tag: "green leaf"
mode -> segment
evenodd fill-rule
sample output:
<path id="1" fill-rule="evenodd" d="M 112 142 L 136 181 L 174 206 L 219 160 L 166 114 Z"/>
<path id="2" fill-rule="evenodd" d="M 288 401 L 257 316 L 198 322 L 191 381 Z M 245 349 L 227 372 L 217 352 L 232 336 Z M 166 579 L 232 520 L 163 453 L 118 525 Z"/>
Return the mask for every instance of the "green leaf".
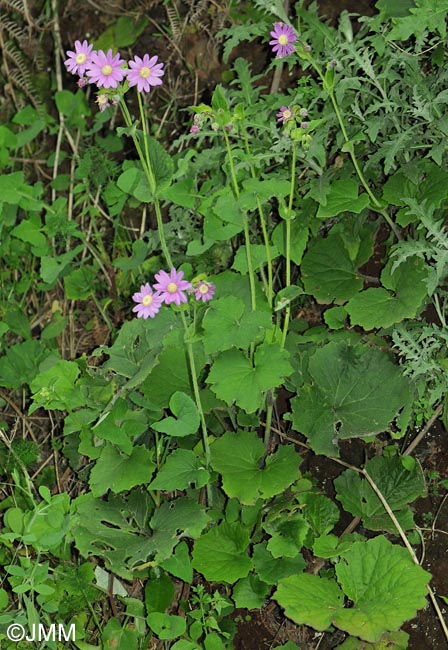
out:
<path id="1" fill-rule="evenodd" d="M 363 280 L 357 275 L 355 264 L 348 252 L 340 235 L 330 235 L 324 239 L 317 239 L 313 245 L 307 252 L 303 258 L 302 265 L 302 278 L 304 286 L 306 292 L 312 295 L 321 303 L 344 302 L 359 292 L 363 286 Z"/>
<path id="2" fill-rule="evenodd" d="M 78 364 L 72 361 L 60 360 L 49 368 L 39 373 L 35 379 L 30 383 L 30 389 L 34 394 L 32 395 L 33 403 L 29 410 L 30 414 L 38 408 L 43 407 L 47 409 L 56 409 L 60 410 L 71 409 L 81 406 L 85 403 L 85 399 L 81 392 L 75 385 L 80 372 Z"/>
<path id="3" fill-rule="evenodd" d="M 178 391 L 171 396 L 169 404 L 171 411 L 175 417 L 170 416 L 162 420 L 151 425 L 154 430 L 171 436 L 180 437 L 191 435 L 197 432 L 200 422 L 198 409 L 195 403 L 190 396 L 182 392 Z"/>
<path id="4" fill-rule="evenodd" d="M 267 542 L 254 545 L 253 556 L 253 562 L 255 571 L 262 581 L 271 585 L 276 584 L 282 578 L 297 574 L 302 572 L 306 565 L 305 561 L 300 553 L 293 558 L 274 558 L 271 553 L 267 550 Z"/>
<path id="5" fill-rule="evenodd" d="M 98 438 L 109 441 L 119 448 L 125 454 L 130 455 L 133 448 L 133 441 L 134 437 L 144 432 L 147 428 L 147 419 L 143 410 L 138 411 L 129 408 L 127 401 L 121 398 L 117 398 L 107 417 L 101 417 L 99 423 L 94 426 L 92 430 L 94 435 Z"/>
<path id="6" fill-rule="evenodd" d="M 197 191 L 195 190 L 193 178 L 188 177 L 173 184 L 161 192 L 160 198 L 170 201 L 170 202 L 185 208 L 194 209 L 199 199 Z"/>
<path id="7" fill-rule="evenodd" d="M 166 574 L 162 573 L 160 575 L 148 578 L 145 587 L 145 600 L 146 610 L 148 614 L 154 612 L 164 612 L 170 605 L 174 597 L 175 591 L 173 583 L 169 577 Z"/>
<path id="8" fill-rule="evenodd" d="M 282 178 L 272 178 L 265 180 L 250 178 L 243 181 L 243 188 L 238 199 L 238 203 L 243 210 L 251 211 L 255 211 L 258 205 L 257 200 L 257 196 L 262 205 L 273 198 L 282 198 L 289 195 L 290 189 L 290 182 Z"/>
<path id="9" fill-rule="evenodd" d="M 417 610 L 426 605 L 427 585 L 432 576 L 413 562 L 405 548 L 391 544 L 383 535 L 364 542 L 357 542 L 343 555 L 343 559 L 336 565 L 336 576 L 346 595 L 354 604 L 350 609 L 341 609 L 335 612 L 333 622 L 336 626 L 353 635 L 372 642 L 378 641 L 384 631 L 397 631 L 405 621 L 415 616 Z"/>
<path id="10" fill-rule="evenodd" d="M 233 588 L 232 597 L 237 608 L 252 609 L 258 609 L 263 605 L 270 590 L 270 586 L 262 581 L 255 575 L 252 574 L 247 577 L 240 579 Z"/>
<path id="11" fill-rule="evenodd" d="M 282 492 L 298 478 L 298 470 L 300 459 L 291 446 L 280 446 L 274 454 L 267 456 L 264 470 L 259 466 L 265 451 L 263 443 L 254 432 L 228 432 L 214 442 L 211 448 L 211 460 L 213 468 L 222 475 L 223 489 L 230 498 L 237 497 L 242 504 L 253 504 L 260 497 L 266 499 Z M 238 455 L 234 450 L 238 448 Z"/>
<path id="12" fill-rule="evenodd" d="M 193 569 L 191 564 L 189 548 L 185 542 L 180 542 L 176 547 L 172 556 L 161 562 L 160 566 L 174 576 L 187 583 L 191 583 L 193 578 Z"/>
<path id="13" fill-rule="evenodd" d="M 155 466 L 151 459 L 151 453 L 143 446 L 138 446 L 134 448 L 130 456 L 124 456 L 111 445 L 106 445 L 91 472 L 89 482 L 94 498 L 105 494 L 110 488 L 112 492 L 117 493 L 129 490 L 134 486 L 149 482 L 153 473 Z"/>
<path id="14" fill-rule="evenodd" d="M 392 363 L 388 355 L 379 350 L 361 345 L 352 346 L 344 342 L 332 342 L 315 351 L 310 359 L 308 370 L 312 379 L 312 383 L 304 385 L 297 396 L 291 400 L 293 411 L 293 428 L 309 437 L 309 443 L 315 452 L 330 455 L 338 455 L 337 440 L 341 439 L 370 436 L 384 431 L 403 407 L 409 403 L 411 396 L 408 381 L 402 376 L 400 368 Z"/>
<path id="15" fill-rule="evenodd" d="M 207 484 L 210 478 L 210 475 L 194 452 L 189 450 L 181 449 L 176 449 L 167 457 L 165 463 L 158 472 L 156 477 L 148 487 L 149 489 L 170 491 L 187 489 L 191 487 L 200 488 Z"/>
<path id="16" fill-rule="evenodd" d="M 257 270 L 268 262 L 265 244 L 251 244 L 250 251 L 251 249 L 251 256 L 253 271 Z M 246 246 L 241 244 L 237 251 L 231 268 L 242 274 L 247 274 L 248 272 Z M 278 257 L 279 253 L 276 247 L 271 245 L 269 246 L 271 262 Z"/>
<path id="17" fill-rule="evenodd" d="M 303 255 L 309 238 L 309 230 L 303 223 L 299 217 L 291 221 L 290 226 L 291 231 L 290 236 L 291 240 L 290 249 L 290 256 L 292 261 L 297 265 L 301 264 Z M 274 229 L 271 236 L 273 243 L 283 256 L 286 257 L 286 224 L 283 219 Z"/>
<path id="18" fill-rule="evenodd" d="M 348 178 L 335 181 L 331 184 L 328 194 L 326 196 L 326 203 L 320 205 L 317 214 L 317 218 L 327 218 L 335 216 L 345 211 L 358 214 L 368 206 L 370 202 L 368 195 L 364 193 L 358 196 L 358 181 L 352 178 Z"/>
<path id="19" fill-rule="evenodd" d="M 385 288 L 370 288 L 353 297 L 346 306 L 352 325 L 359 325 L 368 330 L 381 327 L 388 327 L 401 321 L 406 318 L 414 318 L 418 313 L 427 294 L 426 281 L 428 271 L 423 260 L 413 256 L 402 263 L 392 272 L 393 261 L 391 259 L 382 272 L 381 281 Z"/>
<path id="20" fill-rule="evenodd" d="M 303 512 L 315 535 L 322 535 L 329 532 L 339 520 L 340 513 L 336 503 L 327 497 L 321 494 L 312 492 L 305 492 L 300 498 L 300 503 L 305 505 Z"/>
<path id="21" fill-rule="evenodd" d="M 365 468 L 403 527 L 407 529 L 414 526 L 411 512 L 407 505 L 426 493 L 424 477 L 418 462 L 409 470 L 404 466 L 400 457 L 394 456 L 389 458 L 377 456 L 367 462 Z M 345 470 L 334 482 L 338 499 L 346 510 L 355 516 L 361 517 L 365 528 L 372 530 L 386 530 L 392 533 L 396 533 L 396 529 L 379 498 L 367 481 L 352 470 Z"/>
<path id="22" fill-rule="evenodd" d="M 157 563 L 161 563 L 171 557 L 173 548 L 177 545 L 180 537 L 191 537 L 195 538 L 199 537 L 210 519 L 206 513 L 204 507 L 192 499 L 178 497 L 175 501 L 170 502 L 166 501 L 155 511 L 150 523 L 153 530 L 153 536 L 151 540 L 151 545 L 156 551 L 156 559 Z"/>
<path id="23" fill-rule="evenodd" d="M 251 560 L 247 554 L 250 539 L 249 532 L 238 523 L 231 524 L 224 522 L 210 530 L 195 541 L 193 552 L 193 567 L 202 574 L 209 581 L 225 582 L 231 584 L 247 576 L 251 568 Z"/>
<path id="24" fill-rule="evenodd" d="M 324 319 L 329 328 L 334 330 L 341 329 L 344 327 L 346 319 L 348 315 L 345 307 L 339 306 L 341 307 L 335 307 L 328 309 L 324 312 Z"/>
<path id="25" fill-rule="evenodd" d="M 265 311 L 248 311 L 242 299 L 235 296 L 228 296 L 214 300 L 204 317 L 203 322 L 204 334 L 203 338 L 205 353 L 211 354 L 235 347 L 243 349 L 248 349 L 251 343 L 256 343 L 262 340 L 268 331 L 273 330 L 271 315 Z"/>
<path id="26" fill-rule="evenodd" d="M 281 517 L 272 522 L 264 524 L 265 531 L 271 535 L 266 548 L 270 551 L 274 558 L 285 557 L 296 557 L 303 545 L 306 536 L 309 530 L 309 525 L 303 516 L 298 514 Z"/>
<path id="27" fill-rule="evenodd" d="M 131 581 L 134 575 L 131 569 L 135 564 L 146 562 L 150 554 L 154 553 L 152 539 L 138 530 L 135 524 L 135 513 L 131 502 L 120 496 L 109 495 L 107 502 L 104 498 L 95 499 L 90 491 L 73 500 L 71 506 L 70 532 L 80 553 L 85 557 L 93 555 L 105 561 L 106 567 L 114 573 Z M 144 510 L 150 504 L 145 504 L 145 500 L 150 501 L 149 495 L 144 493 L 140 495 L 139 507 Z"/>
<path id="28" fill-rule="evenodd" d="M 66 298 L 72 300 L 85 300 L 90 296 L 94 289 L 94 282 L 97 276 L 97 270 L 92 266 L 84 265 L 80 268 L 72 271 L 68 276 L 64 277 L 64 286 L 66 294 Z"/>
<path id="29" fill-rule="evenodd" d="M 343 606 L 344 594 L 335 581 L 306 573 L 280 579 L 278 588 L 273 597 L 285 610 L 286 616 L 301 625 L 308 625 L 320 631 L 326 630 L 332 623 L 335 611 Z"/>
<path id="30" fill-rule="evenodd" d="M 139 201 L 145 203 L 149 203 L 153 201 L 153 197 L 151 191 L 147 178 L 141 169 L 136 166 L 132 166 L 122 172 L 122 173 L 117 180 L 117 186 L 124 192 L 131 195 Z"/>
<path id="31" fill-rule="evenodd" d="M 147 619 L 148 624 L 152 631 L 157 635 L 160 640 L 172 640 L 181 636 L 186 630 L 186 620 L 182 617 L 158 612 L 155 612 L 148 614 Z"/>
<path id="32" fill-rule="evenodd" d="M 117 619 L 111 618 L 102 630 L 102 642 L 103 650 L 113 650 L 116 648 L 124 647 L 128 650 L 137 650 L 138 646 L 138 638 L 136 630 L 126 627 L 122 627 Z"/>
<path id="33" fill-rule="evenodd" d="M 248 413 L 253 413 L 263 405 L 265 392 L 282 384 L 284 378 L 290 374 L 292 369 L 289 359 L 289 353 L 285 350 L 280 349 L 277 344 L 262 344 L 256 350 L 254 360 L 254 367 L 245 355 L 235 350 L 230 350 L 223 353 L 216 359 L 206 380 L 211 386 L 218 398 L 223 400 L 229 405 L 234 402 Z"/>

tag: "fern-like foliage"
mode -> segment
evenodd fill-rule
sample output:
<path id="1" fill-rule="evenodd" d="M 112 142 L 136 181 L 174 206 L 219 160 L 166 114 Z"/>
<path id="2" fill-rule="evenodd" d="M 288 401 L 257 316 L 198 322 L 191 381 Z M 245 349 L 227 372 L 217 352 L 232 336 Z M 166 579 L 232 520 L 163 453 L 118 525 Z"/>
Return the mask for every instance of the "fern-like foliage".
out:
<path id="1" fill-rule="evenodd" d="M 408 322 L 397 325 L 392 333 L 393 344 L 399 355 L 404 374 L 408 376 L 414 384 L 419 398 L 431 406 L 441 399 L 448 391 L 448 360 L 447 356 L 448 344 L 448 331 L 446 327 L 433 324 Z"/>
<path id="2" fill-rule="evenodd" d="M 414 199 L 407 198 L 406 203 L 409 208 L 409 213 L 418 219 L 416 231 L 416 237 L 400 242 L 395 247 L 392 253 L 394 260 L 393 270 L 410 257 L 416 255 L 428 263 L 427 289 L 430 297 L 434 294 L 439 286 L 444 283 L 448 274 L 448 231 L 446 230 L 444 217 L 437 217 L 435 208 L 424 201 L 420 203 Z"/>
<path id="3" fill-rule="evenodd" d="M 33 51 L 35 47 L 33 41 L 37 40 L 37 27 L 34 23 L 29 8 L 27 0 L 0 0 L 0 42 L 3 58 L 2 73 L 8 93 L 12 98 L 17 108 L 21 108 L 30 102 L 38 109 L 42 104 L 33 81 L 33 73 L 36 69 L 36 63 L 39 59 L 35 57 Z"/>

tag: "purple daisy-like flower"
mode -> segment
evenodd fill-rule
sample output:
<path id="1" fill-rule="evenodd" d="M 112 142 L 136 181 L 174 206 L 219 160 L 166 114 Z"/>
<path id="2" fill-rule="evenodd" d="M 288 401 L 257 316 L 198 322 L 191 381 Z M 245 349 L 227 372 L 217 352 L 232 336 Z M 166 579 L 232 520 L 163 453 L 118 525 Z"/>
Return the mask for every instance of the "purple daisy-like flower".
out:
<path id="1" fill-rule="evenodd" d="M 283 23 L 278 22 L 274 24 L 274 30 L 269 34 L 274 38 L 269 43 L 272 47 L 273 52 L 276 53 L 276 58 L 283 58 L 295 51 L 295 46 L 291 44 L 297 41 L 297 37 L 291 27 Z"/>
<path id="2" fill-rule="evenodd" d="M 75 51 L 66 51 L 68 58 L 64 63 L 64 64 L 69 72 L 83 77 L 92 55 L 93 45 L 89 44 L 87 40 L 85 40 L 81 43 L 78 39 L 75 43 Z"/>
<path id="3" fill-rule="evenodd" d="M 87 66 L 86 74 L 89 79 L 89 83 L 95 83 L 98 87 L 111 88 L 117 88 L 119 82 L 121 82 L 125 76 L 127 71 L 121 67 L 125 63 L 118 52 L 114 57 L 112 49 L 109 49 L 106 55 L 102 50 L 92 53 L 90 61 Z"/>
<path id="4" fill-rule="evenodd" d="M 183 271 L 176 271 L 176 269 L 172 268 L 169 274 L 162 270 L 155 275 L 157 282 L 154 286 L 154 288 L 161 292 L 161 296 L 166 305 L 173 303 L 178 306 L 182 303 L 187 303 L 187 297 L 184 292 L 190 290 L 192 287 L 191 283 L 182 279 L 184 275 Z"/>
<path id="5" fill-rule="evenodd" d="M 293 113 L 291 109 L 289 107 L 284 106 L 280 107 L 279 112 L 276 114 L 278 123 L 281 123 L 289 121 L 293 117 Z"/>
<path id="6" fill-rule="evenodd" d="M 157 63 L 158 59 L 157 55 L 150 58 L 148 54 L 145 54 L 143 59 L 137 56 L 134 57 L 134 60 L 129 62 L 129 69 L 127 72 L 127 78 L 130 87 L 137 86 L 137 92 L 149 92 L 152 86 L 162 85 L 161 77 L 164 76 L 163 63 Z"/>
<path id="7" fill-rule="evenodd" d="M 133 293 L 132 300 L 138 304 L 131 310 L 136 313 L 138 318 L 144 317 L 145 321 L 148 317 L 153 318 L 159 311 L 163 303 L 163 299 L 159 292 L 153 292 L 153 291 L 149 283 L 141 286 L 140 292 Z"/>
<path id="8" fill-rule="evenodd" d="M 203 300 L 201 301 L 205 302 L 212 299 L 214 295 L 215 289 L 215 285 L 206 281 L 200 281 L 196 286 L 194 290 L 195 294 L 195 299 L 198 301 Z"/>

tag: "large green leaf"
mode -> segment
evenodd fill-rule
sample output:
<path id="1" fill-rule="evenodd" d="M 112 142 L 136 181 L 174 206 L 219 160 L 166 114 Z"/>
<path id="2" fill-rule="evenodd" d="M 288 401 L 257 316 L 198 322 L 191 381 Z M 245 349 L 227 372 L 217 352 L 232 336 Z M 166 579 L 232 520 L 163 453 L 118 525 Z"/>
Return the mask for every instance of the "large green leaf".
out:
<path id="1" fill-rule="evenodd" d="M 198 409 L 195 403 L 190 396 L 177 390 L 171 397 L 169 403 L 170 409 L 175 417 L 169 416 L 158 422 L 151 424 L 152 428 L 157 431 L 171 436 L 180 437 L 191 435 L 197 432 L 200 422 Z"/>
<path id="2" fill-rule="evenodd" d="M 309 229 L 302 221 L 300 217 L 299 217 L 291 221 L 290 226 L 291 233 L 290 234 L 290 252 L 291 260 L 297 265 L 301 264 L 304 252 L 308 241 L 309 233 Z M 283 219 L 274 229 L 272 233 L 272 241 L 276 247 L 285 258 L 286 256 L 286 224 Z"/>
<path id="3" fill-rule="evenodd" d="M 321 204 L 317 213 L 317 218 L 327 218 L 335 216 L 345 211 L 358 214 L 370 204 L 369 196 L 365 193 L 358 195 L 358 189 L 359 185 L 356 179 L 348 178 L 335 181 L 331 184 L 327 195 L 325 204 Z"/>
<path id="4" fill-rule="evenodd" d="M 379 489 L 402 526 L 406 529 L 414 526 L 412 514 L 407 505 L 419 497 L 425 494 L 425 483 L 421 468 L 418 463 L 414 463 L 411 469 L 405 467 L 400 457 L 396 456 L 389 458 L 377 456 L 366 463 L 366 470 Z M 357 473 L 352 470 L 345 470 L 334 482 L 336 489 L 337 497 L 345 509 L 355 516 L 361 517 L 365 528 L 372 530 L 386 530 L 396 534 L 396 529 L 380 500 L 368 482 Z"/>
<path id="5" fill-rule="evenodd" d="M 134 437 L 144 432 L 147 428 L 147 418 L 143 410 L 135 410 L 130 408 L 126 400 L 118 398 L 109 412 L 107 416 L 101 419 L 98 424 L 93 427 L 93 432 L 96 437 L 111 442 L 123 452 L 128 455 L 132 453 Z"/>
<path id="6" fill-rule="evenodd" d="M 231 523 L 224 522 L 213 528 L 196 540 L 193 551 L 193 565 L 196 570 L 203 574 L 208 581 L 226 582 L 231 584 L 242 578 L 246 577 L 250 571 L 252 562 L 247 553 L 250 539 L 249 532 L 238 523 Z"/>
<path id="7" fill-rule="evenodd" d="M 165 463 L 158 472 L 156 477 L 147 488 L 151 489 L 171 491 L 176 490 L 183 490 L 189 488 L 193 485 L 197 488 L 203 487 L 209 481 L 210 475 L 194 452 L 190 450 L 182 449 L 176 449 L 167 457 Z"/>
<path id="8" fill-rule="evenodd" d="M 336 567 L 337 578 L 345 594 L 353 603 L 353 607 L 336 610 L 333 621 L 336 626 L 353 635 L 372 642 L 377 641 L 385 631 L 397 631 L 405 621 L 415 616 L 417 610 L 425 606 L 426 602 L 427 588 L 431 575 L 413 562 L 406 549 L 390 542 L 382 535 L 366 542 L 357 542 L 345 553 Z"/>
<path id="9" fill-rule="evenodd" d="M 126 491 L 137 485 L 149 482 L 152 476 L 155 466 L 151 459 L 151 453 L 142 445 L 133 448 L 132 453 L 128 456 L 124 455 L 111 445 L 106 445 L 91 472 L 89 482 L 94 497 L 100 496 L 106 493 L 109 489 L 115 493 Z"/>
<path id="10" fill-rule="evenodd" d="M 241 352 L 234 350 L 230 350 L 223 353 L 216 359 L 206 380 L 211 386 L 217 397 L 229 404 L 235 403 L 248 413 L 253 413 L 263 405 L 264 395 L 267 390 L 278 387 L 291 372 L 292 368 L 289 359 L 289 353 L 275 344 L 261 344 L 256 351 L 253 366 L 248 358 Z"/>
<path id="11" fill-rule="evenodd" d="M 253 504 L 259 497 L 267 499 L 282 492 L 298 478 L 298 470 L 300 459 L 292 446 L 280 446 L 274 454 L 267 456 L 264 469 L 259 466 L 265 451 L 263 443 L 254 432 L 242 432 L 227 432 L 211 446 L 211 459 L 212 467 L 222 475 L 223 489 L 230 498 L 237 497 L 242 504 Z"/>
<path id="12" fill-rule="evenodd" d="M 291 400 L 293 411 L 293 428 L 309 437 L 309 443 L 315 452 L 330 455 L 338 455 L 337 443 L 338 439 L 369 436 L 384 431 L 403 407 L 409 404 L 411 395 L 408 381 L 403 377 L 400 368 L 393 363 L 387 354 L 379 350 L 361 345 L 351 346 L 344 342 L 331 342 L 315 352 L 310 359 L 308 370 L 313 382 L 303 386 L 296 397 Z"/>
<path id="13" fill-rule="evenodd" d="M 279 581 L 278 588 L 273 597 L 285 610 L 285 615 L 297 623 L 308 625 L 320 631 L 326 630 L 332 623 L 335 610 L 343 606 L 344 594 L 335 581 L 306 573 L 284 578 Z"/>
<path id="14" fill-rule="evenodd" d="M 209 354 L 224 351 L 233 347 L 247 349 L 251 343 L 257 343 L 263 339 L 267 331 L 273 329 L 271 315 L 265 311 L 252 311 L 246 310 L 243 300 L 235 296 L 227 296 L 214 301 L 204 317 L 203 322 L 204 334 L 203 338 L 205 352 Z"/>
<path id="15" fill-rule="evenodd" d="M 340 235 L 330 235 L 326 239 L 317 239 L 304 256 L 302 263 L 302 278 L 304 286 L 306 292 L 313 295 L 320 303 L 344 302 L 359 292 L 363 286 L 363 280 L 357 275 L 355 264 L 348 252 Z"/>
<path id="16" fill-rule="evenodd" d="M 108 502 L 100 498 L 96 498 L 89 492 L 72 501 L 72 513 L 70 523 L 70 532 L 80 553 L 85 557 L 93 555 L 105 561 L 107 568 L 117 575 L 132 580 L 133 574 L 131 569 L 135 564 L 145 562 L 153 552 L 148 535 L 142 533 L 136 528 L 133 513 L 128 501 L 121 497 L 110 496 Z M 145 504 L 140 500 L 141 508 Z"/>
<path id="17" fill-rule="evenodd" d="M 267 542 L 255 544 L 253 552 L 253 562 L 255 571 L 262 581 L 272 585 L 277 584 L 280 579 L 302 572 L 306 565 L 305 561 L 300 553 L 292 558 L 287 557 L 283 558 L 274 558 L 272 554 L 267 550 Z"/>
<path id="18" fill-rule="evenodd" d="M 352 325 L 359 325 L 368 330 L 381 327 L 388 327 L 407 318 L 414 318 L 418 313 L 427 293 L 426 279 L 428 271 L 423 260 L 414 257 L 408 259 L 392 272 L 393 261 L 389 262 L 382 272 L 381 279 L 384 288 L 369 288 L 355 296 L 348 302 L 346 306 Z"/>
<path id="19" fill-rule="evenodd" d="M 336 565 L 336 574 L 339 585 L 333 580 L 309 574 L 303 574 L 281 579 L 274 597 L 285 610 L 287 616 L 299 624 L 308 625 L 322 631 L 333 625 L 357 637 L 372 642 L 378 641 L 384 632 L 398 630 L 403 623 L 414 616 L 417 610 L 425 605 L 429 574 L 413 562 L 404 548 L 391 544 L 383 535 L 374 539 L 354 543 Z M 350 608 L 344 607 L 344 596 L 353 602 Z"/>

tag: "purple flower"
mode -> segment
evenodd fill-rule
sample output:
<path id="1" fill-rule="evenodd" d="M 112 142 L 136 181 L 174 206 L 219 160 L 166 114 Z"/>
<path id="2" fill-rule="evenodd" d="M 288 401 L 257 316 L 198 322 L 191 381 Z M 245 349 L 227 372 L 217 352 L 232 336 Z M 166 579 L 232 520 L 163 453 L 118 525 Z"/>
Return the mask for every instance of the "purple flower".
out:
<path id="1" fill-rule="evenodd" d="M 215 289 L 215 285 L 206 281 L 200 281 L 196 286 L 194 290 L 195 294 L 195 298 L 197 301 L 201 300 L 205 302 L 212 299 L 214 295 Z"/>
<path id="2" fill-rule="evenodd" d="M 145 54 L 142 60 L 139 56 L 134 56 L 134 60 L 129 62 L 129 69 L 126 74 L 130 87 L 137 86 L 137 92 L 149 92 L 152 86 L 162 85 L 162 81 L 160 77 L 164 76 L 163 63 L 157 63 L 158 59 L 158 56 L 154 56 L 150 58 L 148 54 Z"/>
<path id="3" fill-rule="evenodd" d="M 279 112 L 275 115 L 277 116 L 277 121 L 280 123 L 288 121 L 293 118 L 293 113 L 291 109 L 289 107 L 283 106 L 279 108 Z"/>
<path id="4" fill-rule="evenodd" d="M 272 48 L 273 52 L 276 53 L 276 58 L 283 58 L 295 51 L 295 46 L 291 44 L 298 40 L 292 28 L 282 23 L 278 22 L 274 24 L 274 30 L 269 34 L 274 38 L 268 43 L 273 46 Z"/>
<path id="5" fill-rule="evenodd" d="M 190 128 L 190 133 L 195 135 L 199 133 L 200 129 L 198 125 L 197 124 L 193 124 Z"/>
<path id="6" fill-rule="evenodd" d="M 119 52 L 114 57 L 112 49 L 109 49 L 106 55 L 102 50 L 92 53 L 90 62 L 88 63 L 86 73 L 89 78 L 89 83 L 96 83 L 98 87 L 111 88 L 117 88 L 118 83 L 122 81 L 126 74 L 126 70 L 120 67 L 126 62 L 120 58 Z"/>
<path id="7" fill-rule="evenodd" d="M 132 299 L 138 304 L 131 310 L 136 313 L 138 318 L 144 317 L 145 321 L 148 317 L 153 318 L 159 311 L 163 303 L 163 299 L 159 292 L 154 293 L 149 283 L 141 286 L 140 291 L 133 294 Z"/>
<path id="8" fill-rule="evenodd" d="M 64 63 L 68 71 L 73 74 L 77 74 L 81 77 L 83 76 L 90 61 L 93 45 L 90 45 L 86 39 L 81 43 L 78 39 L 75 43 L 75 51 L 67 51 L 68 59 Z"/>
<path id="9" fill-rule="evenodd" d="M 187 297 L 184 292 L 192 288 L 191 283 L 182 279 L 184 274 L 183 271 L 176 271 L 176 269 L 172 268 L 169 274 L 162 270 L 157 274 L 155 274 L 155 277 L 158 282 L 154 284 L 154 288 L 161 292 L 161 299 L 168 305 L 173 302 L 178 306 L 182 303 L 187 303 Z"/>

